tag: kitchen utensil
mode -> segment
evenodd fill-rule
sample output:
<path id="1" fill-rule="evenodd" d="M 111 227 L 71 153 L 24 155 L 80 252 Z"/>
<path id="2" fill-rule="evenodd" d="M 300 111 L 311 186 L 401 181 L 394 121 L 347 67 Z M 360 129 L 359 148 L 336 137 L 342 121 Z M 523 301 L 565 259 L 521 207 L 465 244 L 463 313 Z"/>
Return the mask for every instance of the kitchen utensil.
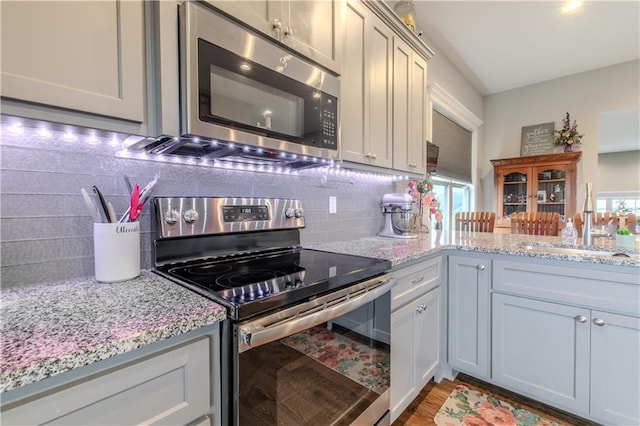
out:
<path id="1" fill-rule="evenodd" d="M 102 221 L 98 212 L 97 206 L 96 206 L 86 190 L 86 189 L 82 188 L 81 191 L 85 204 L 89 213 L 93 219 L 94 223 L 98 223 L 102 222 Z"/>
<path id="2" fill-rule="evenodd" d="M 136 183 L 133 188 L 131 195 L 129 214 L 129 220 L 134 221 L 137 219 L 139 211 L 139 205 L 141 209 L 139 201 L 139 187 Z"/>
<path id="3" fill-rule="evenodd" d="M 111 202 L 107 202 L 107 207 L 109 214 L 111 218 L 111 223 L 115 223 L 117 221 L 116 217 L 117 218 L 114 207 L 113 206 Z"/>
<path id="4" fill-rule="evenodd" d="M 156 175 L 153 180 L 148 183 L 140 192 L 140 196 L 139 201 L 140 204 L 144 205 L 144 204 L 151 194 L 157 183 L 160 175 Z"/>
<path id="5" fill-rule="evenodd" d="M 137 217 L 142 209 L 146 201 L 150 196 L 158 181 L 160 175 L 156 175 L 153 180 L 148 183 L 141 191 L 137 184 L 133 187 L 138 187 L 138 198 L 135 215 Z M 130 221 L 131 219 L 132 207 L 130 206 L 125 212 L 118 222 L 123 223 L 128 217 Z M 132 198 L 133 196 L 133 189 L 132 190 Z"/>
<path id="6" fill-rule="evenodd" d="M 132 185 L 128 177 L 129 176 L 123 175 L 123 178 L 126 186 L 129 193 L 130 195 L 133 189 Z"/>
<path id="7" fill-rule="evenodd" d="M 99 210 L 104 219 L 105 222 L 111 223 L 116 222 L 115 217 L 111 217 L 106 201 L 98 187 L 94 185 L 92 188 L 98 199 L 100 208 Z"/>

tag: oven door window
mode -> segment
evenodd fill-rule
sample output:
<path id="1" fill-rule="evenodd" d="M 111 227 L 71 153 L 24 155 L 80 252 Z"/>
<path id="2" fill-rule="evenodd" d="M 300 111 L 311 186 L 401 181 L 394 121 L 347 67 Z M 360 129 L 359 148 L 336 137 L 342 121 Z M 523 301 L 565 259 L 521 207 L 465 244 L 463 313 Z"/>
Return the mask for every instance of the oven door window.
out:
<path id="1" fill-rule="evenodd" d="M 379 419 L 389 409 L 390 365 L 389 330 L 390 317 L 389 292 L 377 299 L 341 317 L 239 354 L 239 424 L 327 425 L 332 424 L 351 424 L 358 419 L 371 418 Z"/>

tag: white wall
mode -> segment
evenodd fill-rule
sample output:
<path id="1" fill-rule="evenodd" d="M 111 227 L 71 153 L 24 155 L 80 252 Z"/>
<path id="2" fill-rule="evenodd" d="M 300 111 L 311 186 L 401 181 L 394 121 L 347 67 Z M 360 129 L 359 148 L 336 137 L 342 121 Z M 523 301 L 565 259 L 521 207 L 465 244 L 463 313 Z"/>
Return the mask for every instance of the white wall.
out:
<path id="1" fill-rule="evenodd" d="M 591 181 L 594 185 L 594 191 L 599 190 L 598 181 L 598 121 L 599 113 L 637 107 L 640 103 L 640 61 L 636 60 L 499 93 L 484 97 L 484 132 L 480 151 L 479 165 L 482 178 L 482 208 L 491 209 L 493 205 L 493 170 L 489 160 L 500 158 L 520 156 L 521 127 L 554 121 L 558 130 L 567 111 L 571 114 L 571 119 L 577 119 L 578 130 L 585 135 L 582 140 L 582 157 L 578 164 L 578 190 L 577 207 L 584 203 L 584 182 Z"/>
<path id="2" fill-rule="evenodd" d="M 451 99 L 446 102 L 447 106 L 455 108 L 454 116 L 444 114 L 456 121 L 463 127 L 471 131 L 475 129 L 467 125 L 476 126 L 483 121 L 483 97 L 449 60 L 439 48 L 428 40 L 428 35 L 424 35 L 425 42 L 436 54 L 428 61 L 428 86 L 438 85 Z M 481 176 L 478 172 L 479 168 L 477 165 L 479 161 L 477 153 L 481 151 L 482 143 L 482 128 L 481 124 L 472 140 L 474 145 L 472 156 L 472 181 L 478 184 L 472 201 L 473 205 L 479 208 L 478 200 L 483 199 L 479 184 Z M 460 111 L 456 103 L 466 111 Z"/>
<path id="3" fill-rule="evenodd" d="M 640 150 L 629 151 L 600 154 L 598 158 L 598 190 L 605 192 L 627 192 L 640 194 Z"/>

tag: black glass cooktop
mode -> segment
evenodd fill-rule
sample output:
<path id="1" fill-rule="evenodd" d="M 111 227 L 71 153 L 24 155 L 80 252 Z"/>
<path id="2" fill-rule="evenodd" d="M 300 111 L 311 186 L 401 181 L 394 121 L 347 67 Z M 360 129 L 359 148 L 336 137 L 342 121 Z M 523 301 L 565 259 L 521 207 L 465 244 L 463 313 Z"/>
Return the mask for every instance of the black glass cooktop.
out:
<path id="1" fill-rule="evenodd" d="M 220 259 L 188 262 L 177 266 L 169 266 L 158 269 L 166 274 L 177 279 L 198 292 L 219 301 L 230 308 L 230 316 L 234 319 L 241 319 L 290 305 L 304 300 L 366 279 L 382 273 L 392 268 L 390 261 L 386 260 L 307 249 L 298 249 L 290 251 L 269 253 L 230 259 Z"/>

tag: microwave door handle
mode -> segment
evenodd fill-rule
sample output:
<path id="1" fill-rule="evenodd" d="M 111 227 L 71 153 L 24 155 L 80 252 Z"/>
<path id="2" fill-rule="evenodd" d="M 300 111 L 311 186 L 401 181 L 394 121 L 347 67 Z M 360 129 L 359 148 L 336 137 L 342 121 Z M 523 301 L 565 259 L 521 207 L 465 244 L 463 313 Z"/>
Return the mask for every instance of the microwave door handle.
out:
<path id="1" fill-rule="evenodd" d="M 238 352 L 241 353 L 260 346 L 292 335 L 324 322 L 329 321 L 367 304 L 389 291 L 395 284 L 395 279 L 386 278 L 381 280 L 376 288 L 353 297 L 345 296 L 344 300 L 332 305 L 323 304 L 314 309 L 304 312 L 304 305 L 300 305 L 302 312 L 272 325 L 262 326 L 256 322 L 252 322 L 239 326 Z"/>

